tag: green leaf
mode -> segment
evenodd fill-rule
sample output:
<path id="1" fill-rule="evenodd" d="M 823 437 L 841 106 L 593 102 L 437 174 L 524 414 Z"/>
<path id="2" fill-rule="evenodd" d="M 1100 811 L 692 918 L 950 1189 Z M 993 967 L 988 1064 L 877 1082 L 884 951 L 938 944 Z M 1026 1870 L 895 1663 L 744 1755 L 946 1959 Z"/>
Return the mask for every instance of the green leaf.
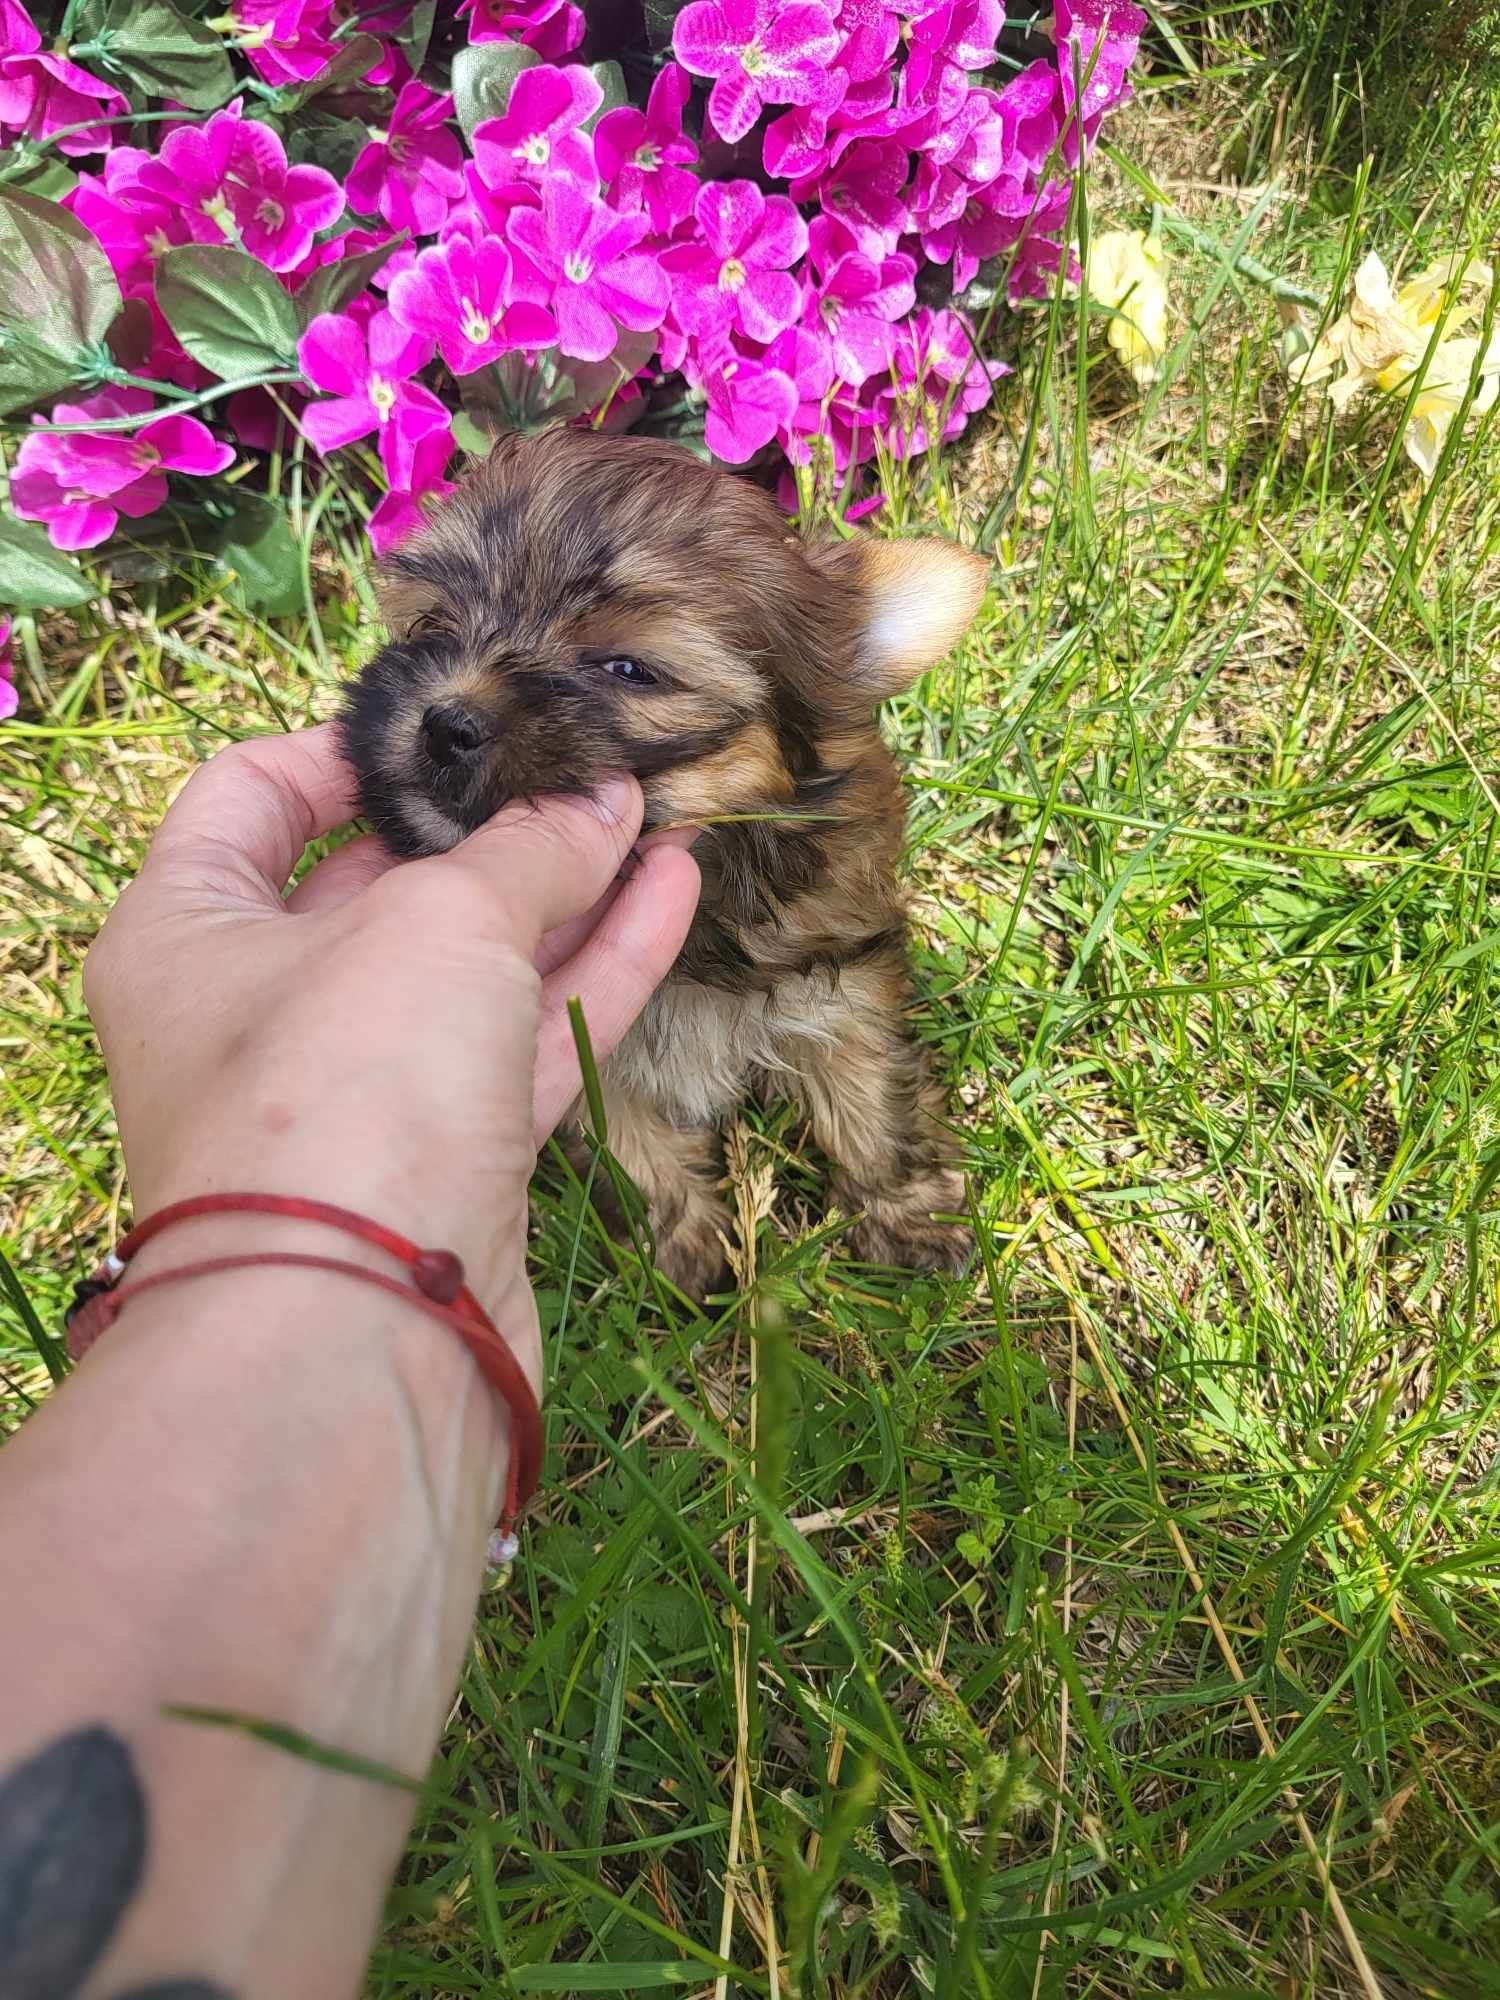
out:
<path id="1" fill-rule="evenodd" d="M 147 301 L 138 297 L 127 300 L 111 325 L 107 338 L 110 354 L 117 366 L 129 373 L 141 374 L 144 370 L 156 338 L 155 324 Z"/>
<path id="2" fill-rule="evenodd" d="M 625 106 L 629 100 L 624 74 L 619 62 L 611 60 L 589 64 L 589 72 L 604 93 L 599 109 L 585 122 L 585 129 L 592 131 L 598 120 L 611 110 Z"/>
<path id="3" fill-rule="evenodd" d="M 395 39 L 414 74 L 419 74 L 426 59 L 435 21 L 436 0 L 419 0 L 412 7 L 403 26 L 396 31 Z"/>
<path id="4" fill-rule="evenodd" d="M 299 325 L 304 329 L 320 314 L 337 311 L 361 293 L 390 256 L 408 240 L 408 232 L 403 232 L 374 249 L 323 267 L 316 271 L 296 293 L 293 302 Z"/>
<path id="5" fill-rule="evenodd" d="M 196 110 L 211 110 L 225 103 L 235 87 L 233 72 L 221 37 L 204 23 L 183 17 L 168 0 L 110 0 L 102 39 L 107 45 L 107 66 L 124 72 L 137 86 L 153 97 L 170 98 Z"/>
<path id="6" fill-rule="evenodd" d="M 20 411 L 78 385 L 87 365 L 79 356 L 61 355 L 43 345 L 28 330 L 0 320 L 0 416 Z"/>
<path id="7" fill-rule="evenodd" d="M 158 305 L 187 352 L 223 380 L 294 364 L 298 333 L 297 315 L 292 301 L 275 277 L 251 256 L 233 247 L 189 244 L 170 248 L 157 260 L 155 288 Z"/>
<path id="8" fill-rule="evenodd" d="M 290 164 L 312 164 L 322 168 L 340 182 L 346 182 L 355 160 L 368 142 L 369 128 L 362 120 L 336 117 L 316 105 L 298 118 L 289 135 L 287 147 Z"/>
<path id="9" fill-rule="evenodd" d="M 676 18 L 689 0 L 645 0 L 644 10 L 647 39 L 653 54 L 660 55 L 671 51 Z"/>
<path id="10" fill-rule="evenodd" d="M 271 502 L 249 493 L 239 497 L 233 515 L 215 539 L 212 558 L 217 569 L 230 573 L 226 588 L 231 600 L 270 615 L 287 615 L 304 609 L 303 572 L 300 547 L 284 512 Z"/>
<path id="11" fill-rule="evenodd" d="M 0 512 L 0 603 L 22 611 L 72 608 L 96 599 L 100 592 L 79 566 L 54 548 L 43 525 Z"/>
<path id="12" fill-rule="evenodd" d="M 42 153 L 28 159 L 31 149 L 28 141 L 11 147 L 12 164 L 8 164 L 4 178 L 5 185 L 60 202 L 77 186 L 78 176 L 56 153 Z"/>
<path id="13" fill-rule="evenodd" d="M 453 415 L 452 427 L 455 446 L 460 451 L 472 457 L 487 458 L 493 446 L 494 433 L 483 429 L 465 410 L 461 409 Z"/>
<path id="14" fill-rule="evenodd" d="M 357 33 L 341 43 L 336 53 L 320 71 L 299 85 L 276 92 L 275 107 L 283 113 L 293 112 L 324 92 L 344 84 L 359 82 L 382 54 L 381 44 L 371 35 Z"/>
<path id="15" fill-rule="evenodd" d="M 101 245 L 85 226 L 53 200 L 0 186 L 0 414 L 19 409 L 90 378 L 109 327 L 121 308 L 120 291 Z"/>
<path id="16" fill-rule="evenodd" d="M 536 53 L 518 43 L 499 41 L 465 47 L 455 53 L 452 64 L 451 85 L 458 119 L 466 137 L 472 137 L 475 127 L 490 118 L 500 116 L 506 110 L 515 80 L 522 71 L 540 63 Z"/>

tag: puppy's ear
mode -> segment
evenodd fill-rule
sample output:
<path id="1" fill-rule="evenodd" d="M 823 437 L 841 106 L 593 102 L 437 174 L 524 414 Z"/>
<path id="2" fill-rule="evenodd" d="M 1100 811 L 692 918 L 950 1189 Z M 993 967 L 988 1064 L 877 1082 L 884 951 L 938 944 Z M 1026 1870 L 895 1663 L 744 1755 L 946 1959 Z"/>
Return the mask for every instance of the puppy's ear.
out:
<path id="1" fill-rule="evenodd" d="M 985 558 L 954 543 L 936 538 L 881 540 L 862 535 L 846 542 L 827 543 L 810 550 L 816 563 L 853 594 L 859 621 L 857 657 L 863 691 L 867 687 L 872 705 L 905 688 L 956 645 L 977 613 L 989 580 L 991 565 Z"/>

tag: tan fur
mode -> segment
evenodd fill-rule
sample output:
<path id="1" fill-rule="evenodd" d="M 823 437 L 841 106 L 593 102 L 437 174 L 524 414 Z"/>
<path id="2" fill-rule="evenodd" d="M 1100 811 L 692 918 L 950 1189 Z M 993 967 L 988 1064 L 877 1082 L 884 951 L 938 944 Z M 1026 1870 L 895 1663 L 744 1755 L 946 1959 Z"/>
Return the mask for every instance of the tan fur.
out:
<path id="1" fill-rule="evenodd" d="M 397 637 L 357 688 L 346 730 L 374 818 L 409 848 L 448 845 L 509 795 L 586 786 L 622 764 L 641 776 L 649 824 L 707 822 L 695 850 L 705 879 L 701 908 L 683 955 L 605 1071 L 610 1147 L 648 1199 L 661 1269 L 691 1293 L 709 1289 L 721 1272 L 729 1219 L 714 1190 L 717 1128 L 748 1090 L 793 1096 L 806 1108 L 817 1142 L 835 1163 L 834 1199 L 854 1217 L 849 1244 L 871 1262 L 958 1269 L 969 1253 L 961 1179 L 926 1056 L 909 1032 L 904 906 L 897 874 L 905 810 L 896 771 L 874 721 L 875 703 L 931 665 L 961 634 L 983 593 L 987 564 L 945 542 L 799 539 L 763 493 L 659 442 L 565 432 L 537 440 L 507 439 L 388 568 L 381 597 Z M 458 700 L 484 738 L 460 773 L 429 776 L 421 745 L 424 713 Z M 644 662 L 655 684 L 633 690 L 599 669 L 611 654 Z"/>

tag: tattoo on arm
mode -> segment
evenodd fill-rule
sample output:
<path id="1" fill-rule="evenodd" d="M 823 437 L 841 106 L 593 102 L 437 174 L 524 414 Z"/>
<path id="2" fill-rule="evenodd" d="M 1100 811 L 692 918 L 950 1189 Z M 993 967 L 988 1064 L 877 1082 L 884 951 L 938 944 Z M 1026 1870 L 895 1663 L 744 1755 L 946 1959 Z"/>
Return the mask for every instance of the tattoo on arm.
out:
<path id="1" fill-rule="evenodd" d="M 127 1745 L 106 1726 L 89 1726 L 60 1737 L 0 1780 L 0 2000 L 75 2000 L 103 1956 L 143 1878 L 147 1850 L 148 1816 L 144 1793 Z M 163 1980 L 117 1994 L 113 2000 L 234 2000 L 227 1988 L 204 1979 Z"/>

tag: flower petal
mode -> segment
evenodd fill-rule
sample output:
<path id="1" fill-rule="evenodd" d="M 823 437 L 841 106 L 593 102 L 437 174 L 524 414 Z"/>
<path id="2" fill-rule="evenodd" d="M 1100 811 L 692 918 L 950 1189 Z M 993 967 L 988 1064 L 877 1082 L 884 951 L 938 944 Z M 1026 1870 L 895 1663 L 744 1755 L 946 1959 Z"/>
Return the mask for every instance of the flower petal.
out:
<path id="1" fill-rule="evenodd" d="M 345 314 L 322 314 L 314 318 L 298 344 L 298 362 L 304 376 L 317 388 L 344 396 L 362 393 L 369 370 L 365 338 L 359 326 Z"/>
<path id="2" fill-rule="evenodd" d="M 203 422 L 188 416 L 170 415 L 144 428 L 138 440 L 155 451 L 164 469 L 206 476 L 225 470 L 233 463 L 235 455 L 232 447 L 217 440 Z"/>
<path id="3" fill-rule="evenodd" d="M 309 405 L 302 415 L 301 426 L 304 434 L 320 453 L 326 455 L 363 437 L 379 427 L 379 415 L 367 396 L 339 398 Z"/>

